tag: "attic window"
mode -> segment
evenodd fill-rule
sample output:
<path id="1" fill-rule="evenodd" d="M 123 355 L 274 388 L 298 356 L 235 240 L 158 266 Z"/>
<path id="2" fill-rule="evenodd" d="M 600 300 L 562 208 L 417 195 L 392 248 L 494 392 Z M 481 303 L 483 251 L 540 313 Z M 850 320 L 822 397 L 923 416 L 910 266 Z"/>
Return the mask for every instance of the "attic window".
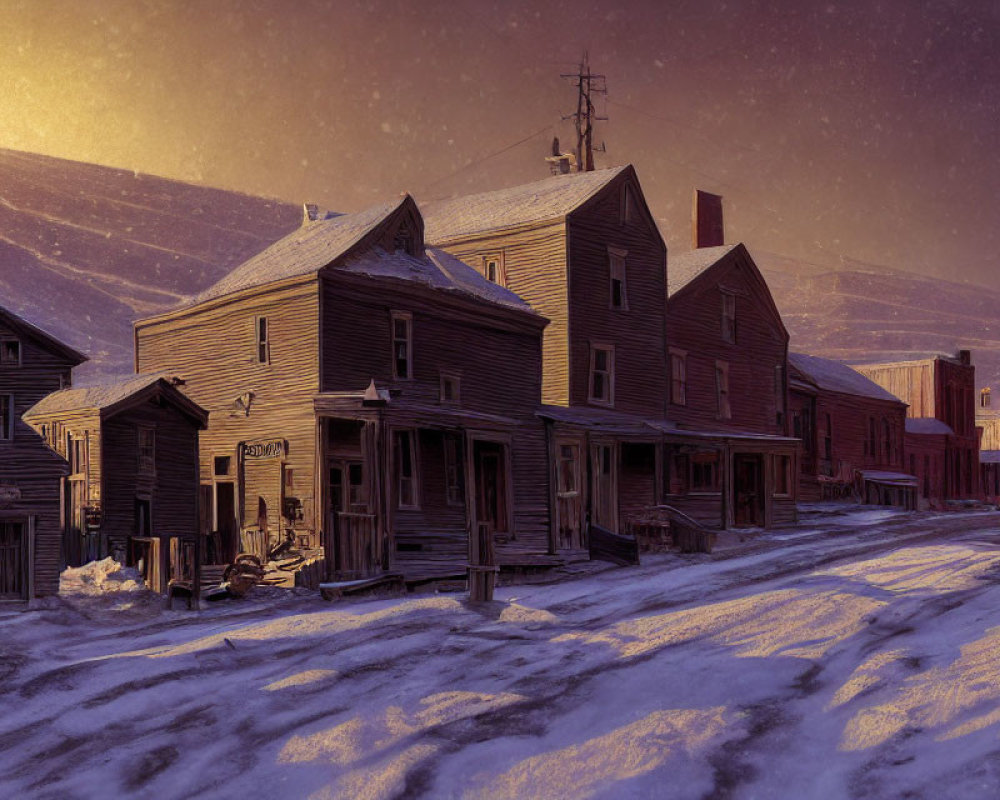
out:
<path id="1" fill-rule="evenodd" d="M 440 378 L 440 403 L 444 405 L 458 405 L 460 401 L 460 377 L 454 374 L 441 373 Z"/>
<path id="2" fill-rule="evenodd" d="M 7 366 L 19 366 L 21 363 L 21 354 L 20 341 L 15 339 L 0 340 L 0 365 Z"/>
<path id="3" fill-rule="evenodd" d="M 989 408 L 991 405 L 991 389 L 988 387 L 981 390 L 980 395 L 980 406 L 983 408 Z"/>
<path id="4" fill-rule="evenodd" d="M 256 359 L 257 363 L 266 364 L 270 363 L 270 331 L 267 317 L 257 317 L 255 326 L 256 332 Z"/>
<path id="5" fill-rule="evenodd" d="M 402 250 L 410 255 L 414 255 L 413 242 L 413 238 L 409 229 L 405 224 L 401 224 L 395 234 L 393 246 L 394 251 Z"/>
<path id="6" fill-rule="evenodd" d="M 399 379 L 411 379 L 412 347 L 412 315 L 406 312 L 391 312 L 393 378 Z"/>
<path id="7" fill-rule="evenodd" d="M 490 281 L 499 285 L 506 286 L 506 278 L 503 254 L 494 254 L 484 257 L 484 276 Z"/>
<path id="8" fill-rule="evenodd" d="M 632 221 L 634 210 L 634 200 L 632 190 L 629 184 L 625 183 L 622 188 L 620 200 L 620 210 L 619 221 L 622 226 Z"/>

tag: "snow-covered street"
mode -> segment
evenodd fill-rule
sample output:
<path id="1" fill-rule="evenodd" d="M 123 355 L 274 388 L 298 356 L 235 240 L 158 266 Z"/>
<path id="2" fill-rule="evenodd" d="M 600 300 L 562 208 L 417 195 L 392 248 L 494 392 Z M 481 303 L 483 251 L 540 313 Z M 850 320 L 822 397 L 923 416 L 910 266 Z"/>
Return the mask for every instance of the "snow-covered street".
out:
<path id="1" fill-rule="evenodd" d="M 141 591 L 67 595 L 28 612 L 0 611 L 0 797 L 180 797 L 801 798 L 983 798 L 1000 790 L 1000 513 L 909 514 L 856 508 L 840 515 L 815 514 L 794 530 L 768 532 L 738 551 L 707 556 L 652 555 L 638 569 L 582 564 L 575 578 L 500 588 L 495 604 L 473 608 L 461 594 L 413 595 L 325 603 L 315 593 L 260 590 L 249 600 L 218 603 L 198 612 L 163 610 L 161 599 Z"/>

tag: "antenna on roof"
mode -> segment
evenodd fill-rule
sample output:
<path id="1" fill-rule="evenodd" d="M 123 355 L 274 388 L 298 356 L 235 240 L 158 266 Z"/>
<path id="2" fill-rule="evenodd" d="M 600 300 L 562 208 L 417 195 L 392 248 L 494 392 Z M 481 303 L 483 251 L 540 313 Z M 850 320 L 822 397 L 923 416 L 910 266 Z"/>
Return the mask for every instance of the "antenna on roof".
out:
<path id="1" fill-rule="evenodd" d="M 608 116 L 598 116 L 591 98 L 592 94 L 607 94 L 606 75 L 590 73 L 589 55 L 585 50 L 577 74 L 561 74 L 562 78 L 575 80 L 578 91 L 578 102 L 576 112 L 562 117 L 563 120 L 573 119 L 577 136 L 576 159 L 577 171 L 594 171 L 593 122 L 598 121 L 606 121 Z M 603 152 L 605 148 L 603 142 L 599 151 Z"/>

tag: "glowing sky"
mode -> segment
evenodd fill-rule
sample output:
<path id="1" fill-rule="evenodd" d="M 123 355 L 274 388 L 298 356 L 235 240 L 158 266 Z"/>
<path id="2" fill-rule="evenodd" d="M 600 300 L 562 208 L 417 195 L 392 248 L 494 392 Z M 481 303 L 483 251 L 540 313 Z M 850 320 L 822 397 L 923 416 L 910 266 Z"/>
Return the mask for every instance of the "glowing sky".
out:
<path id="1" fill-rule="evenodd" d="M 323 2 L 308 0 L 180 2 L 4 0 L 0 42 L 0 146 L 125 168 L 350 212 L 409 190 L 419 201 L 524 182 L 547 175 L 543 160 L 555 132 L 570 147 L 572 127 L 560 118 L 575 107 L 575 89 L 561 77 L 588 47 L 594 69 L 608 75 L 608 122 L 600 124 L 596 138 L 608 144 L 597 165 L 633 162 L 672 250 L 688 249 L 691 190 L 696 186 L 725 195 L 728 240 L 826 265 L 843 257 L 1000 287 L 1000 258 L 995 251 L 1000 163 L 1000 3 L 861 0 L 854 2 L 651 0 L 647 2 L 471 2 Z"/>

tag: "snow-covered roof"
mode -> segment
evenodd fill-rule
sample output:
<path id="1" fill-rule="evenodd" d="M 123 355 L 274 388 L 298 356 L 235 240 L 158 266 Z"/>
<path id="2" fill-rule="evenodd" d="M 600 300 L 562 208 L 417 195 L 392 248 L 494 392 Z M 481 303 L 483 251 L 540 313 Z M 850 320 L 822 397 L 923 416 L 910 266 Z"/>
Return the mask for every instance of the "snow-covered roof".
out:
<path id="1" fill-rule="evenodd" d="M 555 220 L 566 216 L 602 189 L 629 167 L 620 167 L 554 176 L 538 181 L 504 189 L 427 203 L 421 206 L 425 222 L 425 237 L 428 242 L 440 243 L 471 235 L 511 228 L 530 223 Z"/>
<path id="2" fill-rule="evenodd" d="M 356 213 L 337 215 L 307 223 L 240 265 L 219 281 L 192 299 L 189 304 L 195 304 L 245 289 L 285 279 L 314 273 L 344 254 L 394 212 L 406 201 L 406 197 L 397 201 L 378 205 Z"/>
<path id="3" fill-rule="evenodd" d="M 860 470 L 863 480 L 881 484 L 915 486 L 919 483 L 917 477 L 909 474 L 880 470 Z"/>
<path id="4" fill-rule="evenodd" d="M 207 419 L 207 412 L 184 395 L 168 381 L 168 373 L 158 372 L 131 376 L 91 386 L 68 388 L 51 393 L 25 412 L 24 419 L 30 419 L 55 414 L 82 411 L 108 411 L 157 384 L 162 392 L 204 424 Z"/>
<path id="5" fill-rule="evenodd" d="M 790 352 L 788 356 L 789 363 L 797 370 L 815 383 L 817 387 L 824 390 L 902 403 L 904 402 L 876 383 L 845 364 L 830 359 L 799 353 Z"/>
<path id="6" fill-rule="evenodd" d="M 740 245 L 738 244 L 699 248 L 676 255 L 671 254 L 668 259 L 667 280 L 668 296 L 675 294 L 708 269 L 717 263 L 730 252 Z"/>
<path id="7" fill-rule="evenodd" d="M 611 432 L 623 434 L 652 434 L 676 429 L 674 423 L 664 420 L 649 419 L 641 416 L 614 410 L 579 406 L 563 407 L 565 406 L 543 405 L 538 410 L 538 416 L 557 422 L 586 426 L 606 433 Z"/>
<path id="8" fill-rule="evenodd" d="M 469 295 L 501 305 L 514 308 L 531 313 L 535 313 L 526 302 L 510 290 L 488 280 L 474 269 L 450 254 L 436 248 L 427 248 L 425 258 L 418 258 L 401 251 L 389 253 L 381 248 L 374 249 L 348 258 L 336 268 L 341 271 L 380 277 L 392 277 L 417 283 L 448 292 Z"/>
<path id="9" fill-rule="evenodd" d="M 905 421 L 905 432 L 908 433 L 934 435 L 953 435 L 954 432 L 952 428 L 944 422 L 935 418 L 926 417 L 924 418 L 907 418 Z"/>

